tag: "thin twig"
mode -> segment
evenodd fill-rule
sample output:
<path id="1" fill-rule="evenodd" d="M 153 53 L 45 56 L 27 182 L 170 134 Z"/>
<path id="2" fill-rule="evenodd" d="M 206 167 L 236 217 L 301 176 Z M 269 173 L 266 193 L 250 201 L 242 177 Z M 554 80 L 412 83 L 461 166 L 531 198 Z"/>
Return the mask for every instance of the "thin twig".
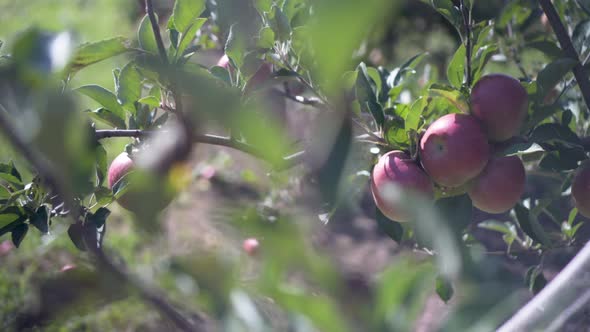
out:
<path id="1" fill-rule="evenodd" d="M 581 63 L 576 50 L 573 45 L 572 41 L 555 8 L 550 0 L 538 0 L 551 26 L 554 31 L 563 51 L 567 57 L 571 58 L 577 62 L 572 70 L 582 94 L 585 102 L 588 109 L 590 109 L 590 84 L 586 70 Z"/>
<path id="2" fill-rule="evenodd" d="M 163 61 L 167 64 L 168 60 L 166 51 L 160 31 L 157 18 L 154 11 L 153 6 L 152 0 L 145 0 L 145 10 L 148 15 L 156 41 L 160 57 L 161 57 Z"/>
<path id="3" fill-rule="evenodd" d="M 464 0 L 460 0 L 460 8 L 463 18 L 463 26 L 465 30 L 465 41 L 464 39 L 466 50 L 466 66 L 465 70 L 467 83 L 467 86 L 471 86 L 472 82 L 471 63 L 472 54 L 471 27 L 471 13 L 469 8 L 464 4 Z"/>

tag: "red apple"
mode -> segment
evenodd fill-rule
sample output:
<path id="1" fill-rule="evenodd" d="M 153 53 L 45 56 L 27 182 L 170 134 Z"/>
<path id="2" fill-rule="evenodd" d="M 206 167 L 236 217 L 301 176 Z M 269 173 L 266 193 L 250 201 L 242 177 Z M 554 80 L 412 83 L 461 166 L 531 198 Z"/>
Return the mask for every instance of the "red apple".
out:
<path id="1" fill-rule="evenodd" d="M 108 185 L 109 189 L 113 189 L 116 183 L 128 173 L 135 168 L 135 163 L 126 152 L 123 152 L 114 159 L 109 167 L 107 175 Z M 118 204 L 124 208 L 129 210 L 129 202 L 125 199 L 125 195 L 117 199 Z"/>
<path id="2" fill-rule="evenodd" d="M 572 183 L 572 188 L 571 190 L 575 205 L 578 209 L 579 213 L 588 218 L 590 218 L 590 163 L 587 162 L 578 168 Z"/>
<path id="3" fill-rule="evenodd" d="M 150 204 L 149 208 L 159 211 L 163 210 L 175 198 L 176 189 L 170 180 L 174 181 L 176 179 L 161 179 L 162 181 L 156 180 L 148 184 L 144 183 L 136 183 L 132 186 L 128 187 L 129 192 L 127 192 L 117 199 L 117 203 L 122 207 L 128 210 L 135 212 L 144 207 L 145 204 Z M 135 169 L 135 163 L 125 151 L 113 160 L 108 170 L 108 186 L 110 190 L 127 174 Z M 174 174 L 173 169 L 170 174 Z"/>
<path id="4" fill-rule="evenodd" d="M 386 192 L 397 185 L 399 189 L 405 190 L 424 195 L 431 199 L 434 195 L 433 183 L 428 176 L 405 152 L 399 151 L 390 151 L 381 157 L 373 170 L 371 180 L 371 189 L 374 200 L 378 208 L 384 215 L 390 219 L 400 222 L 408 221 L 409 217 L 403 206 L 402 206 L 394 199 L 387 198 L 392 196 Z"/>
<path id="5" fill-rule="evenodd" d="M 109 167 L 107 181 L 108 179 L 108 186 L 111 190 L 115 184 L 125 175 L 131 171 L 135 166 L 134 162 L 126 152 L 123 152 L 114 159 Z"/>
<path id="6" fill-rule="evenodd" d="M 486 132 L 490 140 L 498 142 L 506 140 L 517 134 L 520 129 L 527 114 L 528 108 L 528 95 L 526 91 L 519 81 L 509 76 L 501 74 L 492 74 L 483 77 L 476 83 L 471 92 L 471 110 L 473 115 L 481 121 Z"/>
<path id="7" fill-rule="evenodd" d="M 259 249 L 259 243 L 257 239 L 255 238 L 249 238 L 243 241 L 243 250 L 249 255 L 251 256 L 256 255 Z"/>
<path id="8" fill-rule="evenodd" d="M 522 161 L 516 156 L 492 158 L 488 163 L 482 172 L 473 182 L 468 190 L 468 194 L 472 201 L 474 206 L 485 212 L 492 213 L 502 213 L 509 210 L 518 202 L 524 191 L 526 178 L 525 171 Z"/>
<path id="9" fill-rule="evenodd" d="M 452 113 L 444 116 L 432 123 L 423 136 L 420 142 L 419 151 L 423 167 L 433 180 L 441 186 L 450 187 L 458 187 L 475 177 L 483 170 L 489 158 L 489 147 L 487 139 L 479 122 L 471 115 Z"/>

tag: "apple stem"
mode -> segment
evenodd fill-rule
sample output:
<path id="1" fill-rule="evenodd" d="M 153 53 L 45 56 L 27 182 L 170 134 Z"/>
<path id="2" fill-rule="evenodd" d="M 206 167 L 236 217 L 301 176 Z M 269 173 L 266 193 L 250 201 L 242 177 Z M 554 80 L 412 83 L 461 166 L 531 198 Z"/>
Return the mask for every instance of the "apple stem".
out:
<path id="1" fill-rule="evenodd" d="M 586 70 L 580 61 L 579 56 L 576 51 L 566 29 L 561 20 L 558 13 L 550 0 L 539 0 L 540 5 L 557 37 L 562 49 L 566 56 L 576 61 L 576 64 L 572 70 L 575 78 L 582 93 L 585 102 L 588 109 L 590 109 L 590 84 Z"/>
<path id="2" fill-rule="evenodd" d="M 466 82 L 468 87 L 471 87 L 472 83 L 471 63 L 472 51 L 471 28 L 471 10 L 464 5 L 464 0 L 460 0 L 460 9 L 463 17 L 465 33 L 465 41 L 464 39 L 466 50 L 466 70 L 465 68 Z"/>

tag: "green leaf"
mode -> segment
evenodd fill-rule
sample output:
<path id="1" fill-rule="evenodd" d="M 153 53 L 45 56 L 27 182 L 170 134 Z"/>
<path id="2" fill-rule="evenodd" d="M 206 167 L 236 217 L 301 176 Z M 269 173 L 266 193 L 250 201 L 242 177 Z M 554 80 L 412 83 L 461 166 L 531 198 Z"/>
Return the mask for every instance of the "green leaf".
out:
<path id="1" fill-rule="evenodd" d="M 429 89 L 429 93 L 440 96 L 446 99 L 456 107 L 460 112 L 465 113 L 469 113 L 469 107 L 464 97 L 459 90 L 453 88 L 445 85 L 437 84 L 432 84 Z"/>
<path id="2" fill-rule="evenodd" d="M 138 39 L 140 47 L 144 50 L 150 53 L 154 54 L 158 54 L 158 49 L 157 44 L 153 30 L 147 13 L 142 20 L 139 27 L 138 32 Z"/>
<path id="3" fill-rule="evenodd" d="M 473 84 L 475 84 L 481 77 L 483 73 L 484 69 L 486 65 L 490 59 L 498 50 L 498 46 L 494 44 L 489 44 L 491 45 L 486 45 L 478 48 L 472 61 L 473 79 Z"/>
<path id="4" fill-rule="evenodd" d="M 436 279 L 436 292 L 441 300 L 442 300 L 446 303 L 451 299 L 454 293 L 454 289 L 453 288 L 452 283 L 445 278 L 440 276 L 439 275 Z"/>
<path id="5" fill-rule="evenodd" d="M 518 234 L 515 225 L 509 222 L 502 222 L 494 220 L 488 220 L 478 223 L 478 227 L 484 229 L 491 230 L 512 237 L 516 238 Z"/>
<path id="6" fill-rule="evenodd" d="M 16 185 L 20 187 L 23 185 L 22 178 L 20 174 L 16 168 L 13 162 L 8 163 L 0 163 L 0 179 L 4 180 L 14 185 Z"/>
<path id="7" fill-rule="evenodd" d="M 110 214 L 111 213 L 108 209 L 104 207 L 100 207 L 95 213 L 91 213 L 87 215 L 87 220 L 85 221 L 92 223 L 96 228 L 100 228 L 105 224 L 106 220 Z"/>
<path id="8" fill-rule="evenodd" d="M 447 68 L 447 77 L 452 86 L 458 89 L 460 89 L 463 83 L 465 74 L 465 69 L 466 49 L 463 43 L 456 51 Z"/>
<path id="9" fill-rule="evenodd" d="M 545 286 L 548 283 L 544 276 L 541 266 L 537 265 L 538 266 L 532 266 L 526 271 L 525 276 L 525 281 L 528 286 L 530 291 L 534 294 L 538 294 Z"/>
<path id="10" fill-rule="evenodd" d="M 78 223 L 72 224 L 70 225 L 67 231 L 68 235 L 73 243 L 78 249 L 82 251 L 86 251 L 87 250 L 84 239 L 84 228 L 81 222 L 76 222 Z"/>
<path id="11" fill-rule="evenodd" d="M 372 85 L 376 86 L 375 87 L 374 91 L 375 93 L 377 101 L 378 99 L 379 94 L 381 91 L 383 83 L 382 82 L 381 75 L 377 69 L 373 67 L 367 67 L 367 72 L 368 76 L 371 80 Z"/>
<path id="12" fill-rule="evenodd" d="M 556 86 L 559 81 L 563 79 L 568 72 L 577 64 L 576 60 L 569 58 L 560 58 L 550 63 L 543 68 L 539 73 L 537 77 L 538 94 L 541 96 L 545 96 L 548 92 Z"/>
<path id="13" fill-rule="evenodd" d="M 273 29 L 278 40 L 283 41 L 288 41 L 291 36 L 291 30 L 290 23 L 288 18 L 279 8 L 275 6 L 274 9 L 274 21 L 272 25 Z"/>
<path id="14" fill-rule="evenodd" d="M 541 40 L 536 40 L 525 44 L 525 47 L 527 47 L 539 50 L 552 59 L 557 59 L 555 58 L 563 57 L 563 51 L 557 46 L 556 42 L 548 40 L 543 39 Z"/>
<path id="15" fill-rule="evenodd" d="M 507 156 L 513 156 L 515 155 L 528 160 L 530 158 L 534 159 L 534 156 L 538 156 L 542 155 L 545 151 L 539 144 L 532 142 L 526 143 L 520 143 L 512 145 L 502 152 L 502 155 Z"/>
<path id="16" fill-rule="evenodd" d="M 184 53 L 194 38 L 197 32 L 203 25 L 207 20 L 207 18 L 199 18 L 194 20 L 194 23 L 190 26 L 188 30 L 182 33 L 181 37 L 176 53 L 176 59 L 180 59 L 184 54 Z"/>
<path id="17" fill-rule="evenodd" d="M 514 1 L 510 1 L 506 7 L 503 10 L 497 22 L 497 28 L 505 28 L 508 24 L 508 23 L 512 22 L 516 25 L 520 25 L 531 15 L 532 9 L 530 5 L 527 1 L 517 0 Z"/>
<path id="18" fill-rule="evenodd" d="M 358 76 L 357 74 L 356 89 L 357 99 L 358 99 L 362 109 L 368 112 L 372 115 L 375 120 L 376 124 L 380 127 L 384 126 L 385 118 L 384 113 L 381 105 L 377 102 L 377 98 L 373 87 L 371 84 L 371 79 L 368 73 L 366 65 L 362 62 L 357 68 Z"/>
<path id="19" fill-rule="evenodd" d="M 49 212 L 47 206 L 43 205 L 38 208 L 34 214 L 30 217 L 29 222 L 31 224 L 44 234 L 48 233 L 49 229 Z"/>
<path id="20" fill-rule="evenodd" d="M 550 246 L 550 240 L 535 216 L 530 213 L 530 210 L 525 207 L 519 203 L 514 208 L 517 220 L 521 229 L 530 237 L 535 241 L 545 246 Z"/>
<path id="21" fill-rule="evenodd" d="M 534 102 L 533 107 L 533 112 L 529 119 L 523 127 L 523 132 L 528 132 L 533 128 L 546 119 L 564 110 L 560 106 L 556 104 L 548 105 L 540 105 Z"/>
<path id="22" fill-rule="evenodd" d="M 142 82 L 142 78 L 135 66 L 135 62 L 132 61 L 125 65 L 122 69 L 119 75 L 117 89 L 117 99 L 119 104 L 121 104 L 124 109 L 134 114 L 136 114 L 135 103 L 141 96 Z"/>
<path id="23" fill-rule="evenodd" d="M 452 0 L 431 0 L 432 6 L 442 15 L 459 31 L 461 30 L 462 17 L 460 12 L 458 8 L 454 6 Z"/>
<path id="24" fill-rule="evenodd" d="M 24 223 L 17 226 L 12 230 L 11 235 L 12 241 L 15 247 L 19 247 L 22 241 L 26 235 L 29 228 L 27 224 Z"/>
<path id="25" fill-rule="evenodd" d="M 394 116 L 389 118 L 387 122 L 384 125 L 385 138 L 390 145 L 396 147 L 400 148 L 404 148 L 408 147 L 410 143 L 407 131 L 406 131 L 404 119 L 409 112 L 409 106 L 402 104 L 398 104 L 394 110 Z"/>
<path id="26" fill-rule="evenodd" d="M 0 185 L 0 203 L 3 204 L 4 204 L 3 200 L 10 198 L 12 194 L 11 193 L 9 190 L 2 185 Z"/>
<path id="27" fill-rule="evenodd" d="M 391 220 L 384 215 L 377 207 L 376 210 L 376 219 L 379 229 L 385 233 L 393 240 L 398 243 L 400 243 L 403 237 L 404 233 L 404 229 L 402 225 L 398 222 Z"/>
<path id="28" fill-rule="evenodd" d="M 229 72 L 227 69 L 217 66 L 213 66 L 210 70 L 211 74 L 215 77 L 216 77 L 225 82 L 229 85 L 231 85 L 231 77 Z"/>
<path id="29" fill-rule="evenodd" d="M 235 30 L 240 28 L 234 23 L 230 28 L 230 29 L 226 43 L 224 48 L 225 52 L 228 56 L 235 64 L 239 68 L 243 67 L 243 63 L 245 48 L 243 40 L 241 40 Z"/>
<path id="30" fill-rule="evenodd" d="M 110 91 L 100 86 L 96 85 L 85 85 L 74 90 L 91 98 L 97 102 L 105 108 L 117 118 L 124 122 L 125 117 L 125 113 L 122 106 L 119 103 L 116 96 Z"/>
<path id="31" fill-rule="evenodd" d="M 587 51 L 588 47 L 588 43 L 590 42 L 590 20 L 584 20 L 577 24 L 573 32 L 572 37 L 572 41 L 574 46 L 579 54 L 583 54 Z"/>
<path id="32" fill-rule="evenodd" d="M 387 79 L 387 83 L 390 88 L 393 88 L 399 85 L 403 79 L 405 77 L 409 74 L 412 74 L 416 72 L 415 69 L 421 62 L 428 53 L 426 51 L 425 53 L 421 53 L 414 56 L 409 59 L 403 64 L 399 68 L 397 71 L 393 70 Z"/>
<path id="33" fill-rule="evenodd" d="M 99 186 L 103 183 L 107 173 L 107 153 L 105 149 L 102 145 L 99 144 L 96 148 L 96 171 L 98 183 Z"/>
<path id="34" fill-rule="evenodd" d="M 577 169 L 580 161 L 587 159 L 587 156 L 582 148 L 576 149 L 569 148 L 565 148 L 559 145 L 556 150 L 545 154 L 542 160 L 540 161 L 539 166 L 541 169 L 556 172 L 571 170 Z"/>
<path id="35" fill-rule="evenodd" d="M 94 193 L 95 195 L 96 201 L 98 206 L 105 206 L 111 203 L 114 199 L 112 190 L 109 189 L 101 186 L 102 187 L 97 187 Z"/>
<path id="36" fill-rule="evenodd" d="M 86 110 L 86 113 L 94 120 L 102 122 L 115 128 L 122 129 L 126 129 L 125 121 L 106 108 L 100 108 L 94 111 Z"/>
<path id="37" fill-rule="evenodd" d="M 173 20 L 175 28 L 181 33 L 185 34 L 194 22 L 201 14 L 205 10 L 206 6 L 206 0 L 176 0 L 173 10 Z"/>
<path id="38" fill-rule="evenodd" d="M 23 213 L 18 207 L 14 206 L 9 206 L 11 207 L 3 208 L 0 212 L 0 230 L 1 230 L 5 227 L 13 223 L 18 221 L 22 221 L 26 220 L 26 216 Z"/>
<path id="39" fill-rule="evenodd" d="M 275 40 L 275 34 L 271 27 L 265 26 L 267 27 L 264 27 L 260 30 L 259 35 L 257 42 L 257 47 L 265 49 L 269 49 L 273 48 Z"/>
<path id="40" fill-rule="evenodd" d="M 148 106 L 154 108 L 158 108 L 160 105 L 160 100 L 157 98 L 153 96 L 147 96 L 142 98 L 141 98 L 137 101 L 140 103 Z"/>
<path id="41" fill-rule="evenodd" d="M 121 37 L 115 37 L 113 38 L 107 39 L 96 42 L 88 43 L 82 45 L 77 49 L 73 58 L 70 64 L 70 71 L 77 71 L 85 67 L 132 50 L 131 43 L 128 39 Z"/>
<path id="42" fill-rule="evenodd" d="M 530 141 L 538 143 L 553 144 L 559 143 L 568 146 L 581 147 L 581 142 L 579 137 L 568 127 L 560 124 L 552 123 L 545 123 L 535 128 L 535 130 L 531 133 L 530 137 Z"/>
<path id="43" fill-rule="evenodd" d="M 254 5 L 255 7 L 261 14 L 266 12 L 270 12 L 271 9 L 273 4 L 273 0 L 254 0 Z"/>
<path id="44" fill-rule="evenodd" d="M 572 225 L 578 213 L 578 209 L 577 208 L 573 208 L 570 212 L 568 216 L 568 224 Z"/>
<path id="45" fill-rule="evenodd" d="M 405 121 L 405 129 L 408 130 L 412 129 L 417 131 L 419 127 L 422 113 L 428 104 L 427 98 L 419 97 L 412 105 L 409 111 L 406 116 Z"/>

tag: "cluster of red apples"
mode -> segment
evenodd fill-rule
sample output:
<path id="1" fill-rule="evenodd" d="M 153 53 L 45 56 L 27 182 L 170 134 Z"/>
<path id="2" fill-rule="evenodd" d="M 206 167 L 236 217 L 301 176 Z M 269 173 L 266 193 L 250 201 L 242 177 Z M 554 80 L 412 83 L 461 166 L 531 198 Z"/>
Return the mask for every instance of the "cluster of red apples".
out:
<path id="1" fill-rule="evenodd" d="M 407 152 L 399 151 L 390 151 L 381 157 L 372 172 L 371 187 L 374 199 L 378 208 L 387 218 L 400 222 L 412 219 L 397 198 L 387 192 L 396 189 L 406 192 L 418 193 L 430 199 L 434 199 L 435 184 L 444 189 L 464 187 L 476 208 L 489 213 L 502 213 L 511 209 L 519 200 L 525 189 L 525 170 L 522 162 L 517 156 L 496 156 L 496 146 L 518 134 L 528 111 L 528 94 L 518 80 L 504 74 L 491 74 L 481 78 L 472 89 L 470 100 L 471 114 L 453 113 L 442 116 L 430 125 L 420 139 L 418 155 L 419 161 L 412 159 Z"/>

